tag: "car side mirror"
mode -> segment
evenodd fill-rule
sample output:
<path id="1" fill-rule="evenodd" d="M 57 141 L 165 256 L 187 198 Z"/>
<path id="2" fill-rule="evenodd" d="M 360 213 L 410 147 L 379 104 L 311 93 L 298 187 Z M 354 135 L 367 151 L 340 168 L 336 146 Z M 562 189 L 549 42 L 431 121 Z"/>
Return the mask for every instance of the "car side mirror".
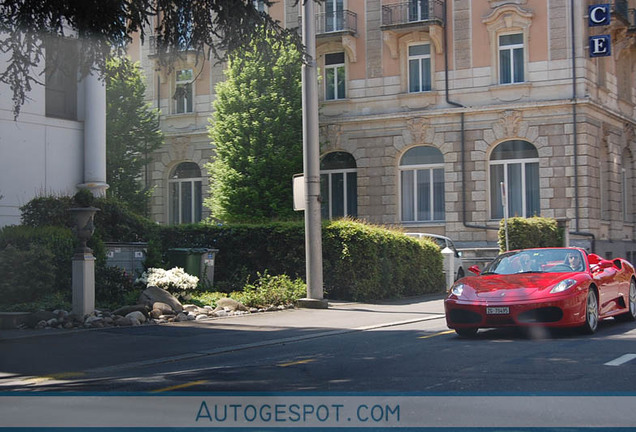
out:
<path id="1" fill-rule="evenodd" d="M 603 259 L 599 256 L 595 254 L 589 254 L 588 256 L 588 260 L 590 265 L 598 265 L 602 260 Z"/>
<path id="2" fill-rule="evenodd" d="M 468 268 L 468 270 L 476 275 L 480 275 L 481 271 L 478 265 L 473 265 Z"/>
<path id="3" fill-rule="evenodd" d="M 599 269 L 604 269 L 609 268 L 616 265 L 615 264 L 615 263 L 609 260 L 606 260 L 595 254 L 591 254 L 588 256 L 588 260 L 591 266 L 592 265 L 597 265 Z"/>

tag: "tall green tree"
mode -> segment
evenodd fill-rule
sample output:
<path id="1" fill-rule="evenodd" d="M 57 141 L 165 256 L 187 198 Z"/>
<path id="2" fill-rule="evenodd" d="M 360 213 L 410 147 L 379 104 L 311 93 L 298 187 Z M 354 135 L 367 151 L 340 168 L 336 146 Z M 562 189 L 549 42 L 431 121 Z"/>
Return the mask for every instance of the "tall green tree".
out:
<path id="1" fill-rule="evenodd" d="M 225 221 L 254 221 L 297 217 L 293 210 L 292 175 L 302 171 L 302 117 L 301 54 L 289 40 L 283 42 L 267 36 L 265 40 L 269 47 L 266 51 L 260 49 L 263 41 L 255 40 L 246 48 L 238 51 L 230 57 L 225 81 L 218 84 L 216 90 L 215 110 L 209 131 L 216 153 L 214 160 L 207 167 L 211 177 L 211 197 L 205 203 L 211 210 L 213 216 Z"/>
<path id="2" fill-rule="evenodd" d="M 158 112 L 143 100 L 146 88 L 143 74 L 138 64 L 125 57 L 110 58 L 107 63 L 106 84 L 107 116 L 106 137 L 106 147 L 107 155 L 106 162 L 108 190 L 107 194 L 115 197 L 127 204 L 129 208 L 139 214 L 147 215 L 151 190 L 144 183 L 145 171 L 150 161 L 150 154 L 163 144 L 163 135 L 159 127 Z"/>

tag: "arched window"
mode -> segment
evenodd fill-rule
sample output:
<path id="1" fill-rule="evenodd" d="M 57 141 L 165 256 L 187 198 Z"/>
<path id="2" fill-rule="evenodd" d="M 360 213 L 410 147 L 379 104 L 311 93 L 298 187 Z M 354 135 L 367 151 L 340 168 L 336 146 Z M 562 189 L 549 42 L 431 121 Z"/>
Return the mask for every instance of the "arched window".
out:
<path id="1" fill-rule="evenodd" d="M 322 218 L 326 219 L 330 219 L 348 216 L 357 217 L 357 172 L 355 160 L 351 154 L 344 152 L 333 152 L 324 156 L 321 161 L 321 185 L 322 207 Z"/>
<path id="2" fill-rule="evenodd" d="M 406 222 L 428 222 L 445 220 L 445 209 L 444 164 L 443 155 L 437 148 L 426 146 L 420 146 L 409 149 L 402 157 L 399 164 L 400 178 L 401 202 L 401 221 Z"/>
<path id="3" fill-rule="evenodd" d="M 490 185 L 491 219 L 500 219 L 504 217 L 501 193 L 501 182 L 505 185 L 508 201 L 508 216 L 530 217 L 540 214 L 539 169 L 538 151 L 531 143 L 519 140 L 501 142 L 493 151 L 490 158 Z"/>
<path id="4" fill-rule="evenodd" d="M 169 177 L 169 223 L 174 224 L 199 222 L 202 218 L 202 180 L 201 171 L 198 165 L 193 162 L 183 162 L 176 166 L 172 171 Z"/>

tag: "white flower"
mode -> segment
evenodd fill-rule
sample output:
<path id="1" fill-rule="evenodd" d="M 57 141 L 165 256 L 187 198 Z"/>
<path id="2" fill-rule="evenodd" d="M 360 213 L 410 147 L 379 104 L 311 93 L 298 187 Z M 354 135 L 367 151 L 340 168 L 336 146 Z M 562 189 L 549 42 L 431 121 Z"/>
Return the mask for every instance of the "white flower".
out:
<path id="1" fill-rule="evenodd" d="M 196 289 L 200 278 L 186 273 L 183 268 L 176 267 L 169 270 L 165 270 L 160 268 L 149 268 L 147 272 L 146 272 L 137 280 L 144 283 L 148 286 L 156 286 L 165 290 L 175 292 Z"/>

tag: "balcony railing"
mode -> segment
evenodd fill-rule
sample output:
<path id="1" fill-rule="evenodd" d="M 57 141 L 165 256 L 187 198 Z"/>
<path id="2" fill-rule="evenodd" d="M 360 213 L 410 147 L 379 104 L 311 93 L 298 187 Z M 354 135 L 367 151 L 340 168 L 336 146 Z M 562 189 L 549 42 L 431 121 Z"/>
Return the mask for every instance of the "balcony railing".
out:
<path id="1" fill-rule="evenodd" d="M 322 35 L 333 33 L 346 32 L 354 34 L 357 32 L 357 14 L 348 10 L 344 10 L 340 11 L 333 11 L 316 14 L 316 35 Z"/>
<path id="2" fill-rule="evenodd" d="M 389 4 L 382 6 L 382 26 L 387 27 L 391 27 L 409 25 L 421 23 L 428 24 L 438 24 L 443 25 L 444 21 L 443 10 L 443 3 L 439 0 L 411 0 L 406 2 Z"/>

